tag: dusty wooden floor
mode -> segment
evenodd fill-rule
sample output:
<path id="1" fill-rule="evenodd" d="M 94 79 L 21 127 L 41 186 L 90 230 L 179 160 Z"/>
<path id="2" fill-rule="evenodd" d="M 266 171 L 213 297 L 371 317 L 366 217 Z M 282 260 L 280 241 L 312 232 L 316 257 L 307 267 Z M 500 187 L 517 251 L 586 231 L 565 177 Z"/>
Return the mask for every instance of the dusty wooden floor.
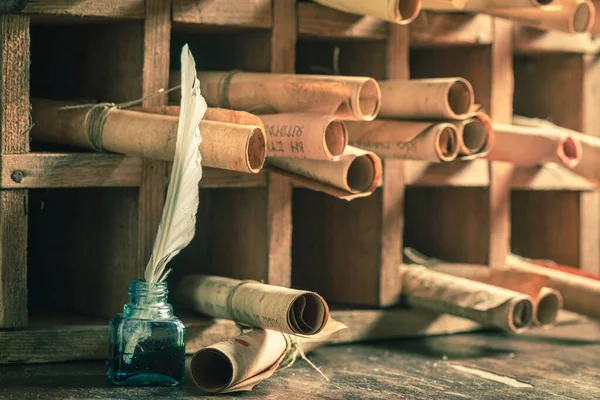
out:
<path id="1" fill-rule="evenodd" d="M 332 381 L 326 382 L 304 362 L 299 361 L 291 368 L 260 384 L 253 392 L 242 395 L 221 396 L 213 398 L 287 399 L 487 399 L 600 399 L 600 322 L 557 327 L 551 330 L 535 330 L 523 336 L 511 337 L 500 334 L 469 334 L 351 346 L 333 346 L 315 351 L 310 357 Z M 208 398 L 195 393 L 189 383 L 179 389 L 149 388 L 115 388 L 108 383 L 104 374 L 105 366 L 98 362 L 0 367 L 0 400 L 44 399 L 145 399 L 153 397 L 180 398 Z"/>

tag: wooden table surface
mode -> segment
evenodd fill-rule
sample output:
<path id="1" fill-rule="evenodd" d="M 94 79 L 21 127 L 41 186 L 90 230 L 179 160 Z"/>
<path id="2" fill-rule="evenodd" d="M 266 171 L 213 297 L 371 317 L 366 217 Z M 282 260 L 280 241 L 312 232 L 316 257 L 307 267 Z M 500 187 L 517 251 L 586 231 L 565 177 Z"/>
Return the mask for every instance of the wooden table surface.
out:
<path id="1" fill-rule="evenodd" d="M 158 397 L 177 399 L 181 398 L 320 399 L 520 399 L 600 399 L 600 322 L 586 322 L 581 324 L 561 326 L 548 330 L 535 329 L 522 336 L 509 336 L 497 333 L 476 333 L 346 346 L 331 346 L 314 351 L 309 357 L 332 380 L 328 383 L 304 361 L 298 360 L 294 366 L 261 383 L 251 393 L 207 397 L 195 392 L 189 379 L 183 388 L 118 388 L 111 385 L 105 377 L 105 365 L 100 362 L 86 362 L 57 364 L 0 366 L 0 399 L 13 400 L 34 399 L 144 399 Z"/>

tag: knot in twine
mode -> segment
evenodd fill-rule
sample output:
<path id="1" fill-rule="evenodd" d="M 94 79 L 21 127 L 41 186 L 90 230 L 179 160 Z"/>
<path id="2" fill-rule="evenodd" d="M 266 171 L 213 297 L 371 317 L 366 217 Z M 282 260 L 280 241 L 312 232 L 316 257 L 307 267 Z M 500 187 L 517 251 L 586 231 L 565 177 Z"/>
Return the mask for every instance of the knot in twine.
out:
<path id="1" fill-rule="evenodd" d="M 304 352 L 301 347 L 299 338 L 293 335 L 283 334 L 286 341 L 287 345 L 286 351 L 283 357 L 282 364 L 285 364 L 284 367 L 278 368 L 278 372 L 284 370 L 293 366 L 296 360 L 299 356 L 321 375 L 325 380 L 329 382 L 330 380 L 316 365 L 309 360 Z"/>
<path id="2" fill-rule="evenodd" d="M 69 110 L 89 108 L 84 119 L 84 125 L 89 142 L 92 148 L 98 152 L 105 152 L 102 141 L 103 137 L 103 130 L 109 114 L 114 110 L 127 108 L 138 104 L 148 99 L 165 94 L 182 87 L 179 85 L 166 90 L 160 88 L 156 93 L 127 102 L 117 103 L 106 102 L 98 103 L 91 103 L 60 107 L 59 110 Z"/>

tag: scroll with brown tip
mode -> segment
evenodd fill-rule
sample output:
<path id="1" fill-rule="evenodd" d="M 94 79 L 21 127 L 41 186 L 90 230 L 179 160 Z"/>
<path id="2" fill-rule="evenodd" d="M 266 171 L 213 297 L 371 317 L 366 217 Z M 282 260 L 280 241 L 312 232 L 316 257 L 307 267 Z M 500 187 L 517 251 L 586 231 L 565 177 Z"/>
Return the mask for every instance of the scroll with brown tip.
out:
<path id="1" fill-rule="evenodd" d="M 511 20 L 526 26 L 529 26 L 543 30 L 553 30 L 571 33 L 580 33 L 589 32 L 594 24 L 595 14 L 595 10 L 594 6 L 590 0 L 555 0 L 551 4 L 528 8 L 500 9 L 488 9 L 484 11 L 487 14 L 494 16 Z"/>
<path id="2" fill-rule="evenodd" d="M 242 325 L 267 329 L 272 329 L 280 332 L 302 336 L 316 336 L 324 330 L 328 324 L 340 324 L 330 318 L 329 307 L 323 298 L 314 292 L 297 290 L 253 281 L 245 281 L 218 276 L 190 275 L 181 280 L 175 291 L 175 299 L 181 306 L 191 310 L 211 317 L 231 319 Z"/>
<path id="3" fill-rule="evenodd" d="M 308 113 L 288 113 L 284 114 L 261 115 L 268 138 L 267 157 L 284 157 L 304 159 L 336 161 L 340 159 L 348 142 L 348 134 L 345 124 L 327 115 Z"/>
<path id="4" fill-rule="evenodd" d="M 414 20 L 419 14 L 421 7 L 421 0 L 377 0 L 373 1 L 355 0 L 315 0 L 315 2 L 334 9 L 353 14 L 371 16 L 401 25 L 407 24 Z"/>
<path id="5" fill-rule="evenodd" d="M 530 296 L 496 286 L 439 272 L 419 265 L 401 265 L 402 279 L 402 291 L 403 297 L 408 304 L 414 307 L 419 307 L 442 313 L 446 313 L 470 319 L 488 326 L 494 326 L 511 333 L 521 333 L 528 329 L 532 323 L 533 319 L 534 302 Z"/>
<path id="6" fill-rule="evenodd" d="M 209 106 L 227 108 L 246 111 L 261 115 L 266 114 L 309 112 L 324 114 L 340 120 L 373 120 L 379 112 L 381 96 L 380 87 L 374 79 L 367 77 L 289 74 L 256 73 L 236 71 L 222 72 L 214 72 L 198 71 L 202 92 Z M 179 72 L 173 71 L 171 77 L 171 85 L 176 85 L 180 82 Z M 174 90 L 169 98 L 176 99 L 181 95 Z"/>
<path id="7" fill-rule="evenodd" d="M 268 158 L 269 169 L 286 177 L 296 184 L 313 190 L 320 191 L 341 199 L 349 200 L 370 195 L 377 187 L 382 175 L 382 166 L 380 158 L 374 153 L 350 146 L 346 146 L 344 153 L 339 161 L 333 162 L 329 161 L 286 158 Z"/>
<path id="8" fill-rule="evenodd" d="M 474 101 L 473 87 L 465 78 L 442 78 L 402 80 L 379 81 L 381 92 L 381 105 L 379 117 L 393 119 L 418 120 L 457 120 L 466 118 L 473 107 Z"/>
<path id="9" fill-rule="evenodd" d="M 384 120 L 378 119 L 371 122 L 347 122 L 351 145 L 371 151 L 383 158 L 418 160 L 433 162 L 448 162 L 454 160 L 458 153 L 458 139 L 457 128 L 453 124 L 445 122 L 427 122 Z"/>
<path id="10" fill-rule="evenodd" d="M 488 160 L 509 162 L 519 166 L 531 166 L 544 164 L 549 162 L 558 163 L 570 168 L 575 167 L 582 159 L 582 147 L 580 141 L 576 139 L 570 133 L 541 128 L 502 124 L 494 124 L 493 128 L 495 133 L 493 146 L 487 156 Z"/>
<path id="11" fill-rule="evenodd" d="M 30 133 L 34 141 L 55 143 L 95 150 L 163 160 L 172 162 L 175 152 L 175 140 L 179 118 L 170 113 L 179 112 L 179 107 L 164 107 L 166 115 L 120 109 L 115 109 L 108 113 L 95 143 L 89 138 L 87 118 L 91 107 L 71 108 L 65 110 L 64 105 L 72 106 L 74 104 L 49 100 L 32 99 L 32 117 L 35 124 Z M 203 120 L 199 124 L 202 137 L 200 148 L 203 166 L 250 173 L 258 173 L 262 168 L 266 155 L 266 142 L 264 132 L 260 126 L 245 125 Z"/>

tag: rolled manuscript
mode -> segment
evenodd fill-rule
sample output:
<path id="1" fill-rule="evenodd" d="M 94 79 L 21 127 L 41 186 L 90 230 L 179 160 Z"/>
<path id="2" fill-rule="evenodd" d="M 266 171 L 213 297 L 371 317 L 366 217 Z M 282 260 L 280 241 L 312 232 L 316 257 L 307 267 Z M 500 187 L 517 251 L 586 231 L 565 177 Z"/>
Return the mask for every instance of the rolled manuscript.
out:
<path id="1" fill-rule="evenodd" d="M 464 12 L 473 11 L 484 12 L 489 9 L 503 9 L 508 8 L 512 9 L 517 8 L 529 8 L 540 7 L 544 5 L 552 4 L 554 0 L 467 0 L 460 2 L 463 4 L 454 4 L 445 0 L 422 0 L 422 8 L 428 10 L 432 10 L 450 12 Z"/>
<path id="2" fill-rule="evenodd" d="M 427 79 L 379 81 L 381 92 L 381 106 L 378 117 L 394 119 L 427 120 L 435 119 L 450 120 L 465 119 L 473 106 L 474 98 L 473 89 L 470 83 L 462 78 L 435 78 Z"/>
<path id="3" fill-rule="evenodd" d="M 584 315 L 595 318 L 600 318 L 600 307 L 598 307 L 598 299 L 600 299 L 600 281 L 537 265 L 515 255 L 508 255 L 506 262 L 507 266 L 515 270 L 533 273 L 542 275 L 548 277 L 547 286 L 560 292 L 563 298 L 565 309 Z"/>
<path id="4" fill-rule="evenodd" d="M 571 33 L 579 33 L 588 32 L 591 30 L 595 17 L 595 10 L 590 0 L 555 0 L 549 5 L 531 8 L 493 9 L 488 9 L 483 12 L 490 15 L 511 20 L 526 26 L 530 26 L 542 30 L 553 30 Z"/>
<path id="5" fill-rule="evenodd" d="M 484 123 L 482 119 L 476 117 L 474 118 L 470 118 L 460 121 L 454 122 L 458 129 L 459 149 L 459 154 L 464 156 L 486 152 L 489 146 L 491 133 L 489 127 Z"/>
<path id="6" fill-rule="evenodd" d="M 530 296 L 510 290 L 463 278 L 457 277 L 416 265 L 401 265 L 402 279 L 402 294 L 408 304 L 414 307 L 419 307 L 442 313 L 446 313 L 473 320 L 484 325 L 497 327 L 507 332 L 520 333 L 528 329 L 532 322 L 533 310 L 533 301 Z"/>
<path id="7" fill-rule="evenodd" d="M 494 134 L 494 143 L 487 156 L 488 160 L 509 162 L 519 166 L 532 166 L 551 162 L 558 163 L 570 168 L 574 167 L 581 161 L 582 153 L 582 147 L 580 141 L 567 132 L 563 132 L 536 127 L 531 127 L 503 124 L 493 124 Z"/>
<path id="8" fill-rule="evenodd" d="M 337 121 L 326 115 L 306 113 L 288 113 L 286 114 L 273 114 L 261 116 L 268 137 L 267 152 L 267 157 L 284 157 L 306 159 L 336 161 L 340 159 L 348 142 L 348 134 L 345 124 L 341 121 Z"/>
<path id="9" fill-rule="evenodd" d="M 421 8 L 421 0 L 373 0 L 369 1 L 359 0 L 315 0 L 315 2 L 334 9 L 353 14 L 374 16 L 380 19 L 398 24 L 404 25 L 409 23 L 417 17 Z"/>
<path id="10" fill-rule="evenodd" d="M 580 143 L 582 149 L 580 162 L 572 168 L 574 172 L 586 178 L 596 184 L 600 186 L 600 138 L 578 132 L 558 126 L 548 121 L 534 118 L 529 118 L 518 116 L 513 116 L 513 125 L 525 126 L 543 129 L 547 134 L 561 134 L 572 137 Z"/>
<path id="11" fill-rule="evenodd" d="M 533 322 L 539 326 L 549 326 L 554 324 L 559 311 L 562 307 L 562 296 L 558 291 L 544 286 L 547 284 L 547 277 L 537 274 L 527 273 L 510 269 L 491 268 L 486 266 L 478 265 L 446 263 L 441 263 L 430 268 L 436 271 L 446 273 L 451 275 L 501 287 L 528 295 L 534 299 Z"/>
<path id="12" fill-rule="evenodd" d="M 382 164 L 378 156 L 374 153 L 351 146 L 346 146 L 344 153 L 339 161 L 329 161 L 286 158 L 269 158 L 268 164 L 276 167 L 277 172 L 286 176 L 296 184 L 329 194 L 336 197 L 347 200 L 370 195 L 378 186 L 382 173 Z"/>
<path id="13" fill-rule="evenodd" d="M 305 357 L 304 353 L 311 351 L 323 343 L 323 341 L 296 337 L 271 330 L 255 330 L 233 339 L 208 346 L 198 351 L 192 358 L 190 364 L 190 372 L 193 380 L 198 387 L 208 393 L 227 393 L 252 390 L 255 385 L 268 378 L 280 367 L 285 368 L 293 363 L 298 356 Z"/>
<path id="14" fill-rule="evenodd" d="M 69 103 L 48 100 L 32 99 L 32 117 L 35 124 L 32 129 L 31 135 L 34 141 L 55 143 L 96 150 L 163 160 L 172 161 L 175 153 L 175 140 L 178 124 L 178 117 L 126 110 L 101 105 L 79 107 Z M 264 132 L 260 126 L 243 125 L 202 120 L 199 126 L 203 136 L 200 148 L 203 166 L 250 173 L 255 173 L 261 170 L 266 156 L 266 142 Z"/>
<path id="15" fill-rule="evenodd" d="M 448 162 L 454 160 L 458 153 L 458 137 L 456 125 L 445 122 L 429 122 L 382 120 L 378 119 L 370 122 L 347 122 L 351 145 L 371 151 L 383 158 L 422 160 L 432 162 Z"/>
<path id="16" fill-rule="evenodd" d="M 182 306 L 205 315 L 217 318 L 231 319 L 243 325 L 267 329 L 273 329 L 284 333 L 307 336 L 314 336 L 324 330 L 327 325 L 343 325 L 331 319 L 328 306 L 324 299 L 314 292 L 304 291 L 244 280 L 244 281 L 219 276 L 189 275 L 180 282 L 175 292 L 176 299 Z"/>
<path id="17" fill-rule="evenodd" d="M 379 112 L 381 96 L 379 86 L 374 79 L 366 77 L 357 77 L 318 75 L 254 73 L 236 71 L 224 72 L 208 72 L 198 71 L 202 92 L 209 106 L 248 111 L 257 114 L 267 114 L 311 112 L 329 115 L 333 118 L 341 120 L 373 120 Z M 178 71 L 171 74 L 171 85 L 177 85 L 180 80 Z M 173 99 L 179 96 L 178 92 L 172 92 Z"/>

